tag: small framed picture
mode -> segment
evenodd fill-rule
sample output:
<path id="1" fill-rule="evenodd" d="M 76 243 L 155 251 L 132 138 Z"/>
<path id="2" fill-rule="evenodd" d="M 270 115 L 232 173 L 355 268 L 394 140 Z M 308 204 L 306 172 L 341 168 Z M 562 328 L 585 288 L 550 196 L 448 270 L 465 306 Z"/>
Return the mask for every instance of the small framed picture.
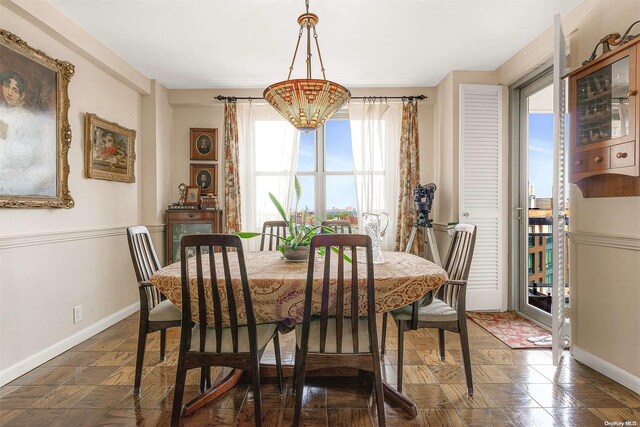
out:
<path id="1" fill-rule="evenodd" d="M 185 198 L 184 205 L 191 206 L 196 206 L 199 204 L 200 198 L 200 188 L 196 186 L 191 186 L 186 188 L 186 193 Z"/>
<path id="2" fill-rule="evenodd" d="M 190 150 L 191 160 L 218 161 L 218 128 L 190 128 Z"/>
<path id="3" fill-rule="evenodd" d="M 191 164 L 191 186 L 196 186 L 200 188 L 202 194 L 206 194 L 217 195 L 217 165 Z"/>
<path id="4" fill-rule="evenodd" d="M 87 178 L 99 179 L 131 183 L 135 183 L 135 143 L 136 131 L 123 127 L 116 123 L 105 120 L 92 113 L 85 113 L 85 174 Z"/>

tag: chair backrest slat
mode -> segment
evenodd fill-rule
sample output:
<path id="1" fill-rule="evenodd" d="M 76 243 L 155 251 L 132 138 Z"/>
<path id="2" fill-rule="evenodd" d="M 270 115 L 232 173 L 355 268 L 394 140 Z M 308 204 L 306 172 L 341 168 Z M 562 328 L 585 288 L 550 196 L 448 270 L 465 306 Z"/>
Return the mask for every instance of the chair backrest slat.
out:
<path id="1" fill-rule="evenodd" d="M 181 266 L 182 280 L 183 324 L 192 320 L 191 311 L 191 288 L 194 280 L 197 287 L 197 315 L 199 330 L 199 351 L 213 351 L 207 344 L 207 328 L 213 329 L 216 342 L 215 352 L 221 353 L 223 349 L 222 342 L 223 326 L 230 328 L 232 340 L 232 352 L 238 352 L 239 344 L 238 328 L 240 323 L 246 323 L 249 330 L 250 347 L 254 347 L 256 336 L 255 318 L 249 288 L 241 240 L 238 236 L 222 234 L 183 235 L 181 246 Z M 235 253 L 240 274 L 240 284 L 242 291 L 242 297 L 247 315 L 246 322 L 240 322 L 237 306 L 238 301 L 233 282 L 230 258 L 233 259 Z M 183 328 L 183 332 L 187 337 L 188 349 L 191 345 L 191 328 Z M 207 319 L 207 304 L 213 307 L 213 322 Z M 196 273 L 195 277 L 189 275 L 190 263 L 195 265 Z M 229 321 L 227 325 L 223 323 L 223 314 L 228 314 Z M 195 248 L 195 259 L 189 259 L 189 252 Z M 208 271 L 204 267 L 205 263 L 208 258 Z M 219 267 L 225 272 L 219 274 Z M 224 288 L 225 295 L 221 292 Z"/>
<path id="2" fill-rule="evenodd" d="M 136 276 L 138 282 L 148 281 L 151 277 L 161 266 L 154 248 L 148 229 L 144 226 L 132 226 L 127 229 L 128 244 Z M 161 293 L 156 287 L 146 287 L 144 290 L 146 297 L 149 310 L 156 306 L 161 300 Z"/>
<path id="3" fill-rule="evenodd" d="M 375 295 L 373 275 L 373 260 L 371 248 L 371 240 L 367 235 L 353 234 L 329 234 L 314 235 L 311 244 L 307 280 L 303 326 L 303 344 L 309 333 L 309 323 L 311 319 L 311 310 L 316 250 L 323 247 L 325 251 L 324 267 L 322 277 L 322 288 L 320 319 L 320 338 L 319 346 L 320 352 L 324 352 L 327 347 L 327 339 L 328 319 L 332 317 L 329 311 L 329 306 L 335 306 L 336 338 L 335 346 L 337 353 L 343 353 L 345 346 L 343 336 L 345 319 L 349 318 L 351 325 L 351 342 L 354 352 L 359 352 L 359 295 L 357 253 L 357 248 L 365 248 L 367 259 L 367 274 L 366 278 L 367 288 L 367 304 L 370 341 L 377 349 L 377 343 L 375 321 Z M 330 291 L 332 260 L 332 247 L 337 248 L 335 287 L 335 305 L 330 300 Z M 349 281 L 345 281 L 345 255 L 349 255 L 351 259 L 351 276 Z M 344 303 L 346 294 L 350 296 L 350 303 L 347 310 Z M 350 249 L 350 254 L 346 253 L 345 249 Z"/>
<path id="4" fill-rule="evenodd" d="M 475 225 L 465 224 L 459 224 L 455 227 L 453 236 L 444 265 L 450 280 L 460 280 L 465 281 L 468 279 L 475 243 L 477 229 Z M 457 286 L 450 286 L 445 283 L 439 293 L 443 301 L 455 308 L 459 289 Z"/>
<path id="5" fill-rule="evenodd" d="M 277 250 L 277 247 L 279 243 L 279 239 L 273 236 L 284 237 L 288 236 L 287 235 L 287 225 L 285 221 L 267 221 L 263 223 L 262 233 L 264 233 L 261 237 L 260 252 L 265 250 L 265 243 L 268 242 L 268 247 L 266 250 L 271 251 Z M 272 236 L 268 236 L 264 234 L 271 234 Z"/>
<path id="6" fill-rule="evenodd" d="M 334 233 L 346 233 L 351 234 L 352 232 L 351 223 L 347 220 L 325 220 L 320 224 L 324 227 L 327 227 L 333 229 Z M 321 233 L 327 233 L 327 230 L 323 229 Z"/>

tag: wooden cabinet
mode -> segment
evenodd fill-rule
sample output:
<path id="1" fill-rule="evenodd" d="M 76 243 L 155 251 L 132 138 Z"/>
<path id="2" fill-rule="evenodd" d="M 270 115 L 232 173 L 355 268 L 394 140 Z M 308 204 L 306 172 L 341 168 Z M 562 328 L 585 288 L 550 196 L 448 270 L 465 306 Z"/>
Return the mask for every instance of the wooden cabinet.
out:
<path id="1" fill-rule="evenodd" d="M 190 234 L 222 233 L 222 210 L 207 210 L 199 209 L 197 210 L 166 210 L 166 254 L 167 264 L 173 263 L 180 260 L 180 249 L 181 239 L 183 235 Z"/>
<path id="2" fill-rule="evenodd" d="M 570 180 L 581 189 L 585 197 L 640 196 L 640 160 L 639 156 L 640 126 L 639 120 L 640 106 L 638 91 L 640 72 L 640 58 L 638 54 L 639 39 L 631 41 L 619 48 L 609 52 L 569 74 L 569 92 Z"/>

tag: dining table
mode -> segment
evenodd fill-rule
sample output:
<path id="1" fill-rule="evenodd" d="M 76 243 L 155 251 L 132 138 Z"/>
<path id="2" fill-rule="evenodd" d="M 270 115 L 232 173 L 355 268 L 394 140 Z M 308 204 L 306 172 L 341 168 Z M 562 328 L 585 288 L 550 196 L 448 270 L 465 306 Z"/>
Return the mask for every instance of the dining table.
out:
<path id="1" fill-rule="evenodd" d="M 308 262 L 287 262 L 278 251 L 247 252 L 244 257 L 256 323 L 281 323 L 281 331 L 288 331 L 303 320 Z M 435 290 L 448 279 L 446 271 L 425 258 L 402 252 L 383 251 L 384 263 L 374 264 L 375 308 L 377 313 L 388 312 L 414 302 L 430 291 Z M 150 280 L 177 308 L 182 308 L 181 262 L 176 262 L 156 271 Z M 221 383 L 203 393 L 185 405 L 184 415 L 188 415 L 235 385 L 240 379 L 242 372 L 235 369 Z M 414 403 L 385 382 L 384 387 L 385 397 L 413 416 L 417 416 L 417 409 Z M 320 313 L 322 273 L 324 261 L 316 261 L 315 269 L 312 302 L 312 313 Z M 197 323 L 197 290 L 195 258 L 188 258 L 191 288 L 193 321 Z M 229 261 L 233 286 L 240 290 L 240 276 L 237 257 L 230 256 Z M 222 299 L 226 295 L 221 262 L 216 262 L 218 285 Z M 366 287 L 364 266 L 358 269 L 358 281 L 363 291 Z M 244 304 L 237 302 L 239 321 L 246 320 Z M 362 299 L 359 304 L 361 314 L 366 315 L 365 292 L 358 292 Z M 207 318 L 213 323 L 213 301 L 208 300 Z M 351 277 L 350 264 L 345 262 L 345 277 Z M 337 288 L 335 276 L 330 283 L 330 293 Z M 209 265 L 205 261 L 203 275 L 209 278 Z M 223 313 L 223 324 L 230 320 Z M 331 261 L 336 262 L 337 255 L 332 254 Z M 211 293 L 207 293 L 207 299 L 212 298 Z M 334 275 L 336 268 L 331 268 Z M 242 295 L 242 291 L 235 294 Z"/>

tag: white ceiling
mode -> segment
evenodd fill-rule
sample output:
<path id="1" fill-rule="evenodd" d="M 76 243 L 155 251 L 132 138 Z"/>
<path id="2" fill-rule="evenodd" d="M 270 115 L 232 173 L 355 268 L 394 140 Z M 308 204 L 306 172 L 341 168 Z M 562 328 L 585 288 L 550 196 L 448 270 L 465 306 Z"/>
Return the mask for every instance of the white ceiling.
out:
<path id="1" fill-rule="evenodd" d="M 310 11 L 318 14 L 320 19 L 317 29 L 321 51 L 328 78 L 349 87 L 433 87 L 451 70 L 494 70 L 553 24 L 553 14 L 565 15 L 583 0 L 310 0 Z M 286 78 L 299 28 L 296 19 L 304 10 L 304 0 L 51 0 L 54 5 L 144 74 L 169 88 L 259 88 Z M 304 46 L 301 47 L 292 78 L 304 77 Z M 319 76 L 319 65 L 314 62 L 314 77 Z"/>

